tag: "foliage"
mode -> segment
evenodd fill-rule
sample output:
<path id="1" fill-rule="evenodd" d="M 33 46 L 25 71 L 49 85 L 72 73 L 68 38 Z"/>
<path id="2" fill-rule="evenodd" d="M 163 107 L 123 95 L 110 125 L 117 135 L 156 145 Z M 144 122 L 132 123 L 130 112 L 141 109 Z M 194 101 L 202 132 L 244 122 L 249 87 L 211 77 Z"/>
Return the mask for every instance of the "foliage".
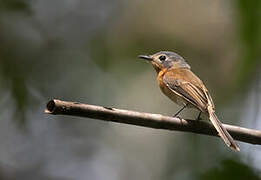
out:
<path id="1" fill-rule="evenodd" d="M 259 180 L 260 178 L 260 172 L 257 171 L 253 169 L 253 168 L 246 164 L 232 159 L 226 159 L 221 163 L 220 167 L 215 167 L 201 174 L 199 178 L 197 179 L 204 180 L 222 180 L 226 179 L 233 180 L 247 180 L 245 179 L 252 180 Z"/>

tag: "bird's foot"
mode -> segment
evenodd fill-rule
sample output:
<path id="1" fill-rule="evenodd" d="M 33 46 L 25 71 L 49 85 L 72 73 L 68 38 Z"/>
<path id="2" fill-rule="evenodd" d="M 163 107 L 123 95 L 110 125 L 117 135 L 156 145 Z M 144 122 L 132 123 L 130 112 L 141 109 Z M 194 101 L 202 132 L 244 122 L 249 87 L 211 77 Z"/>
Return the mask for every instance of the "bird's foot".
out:
<path id="1" fill-rule="evenodd" d="M 175 114 L 171 117 L 176 118 L 178 118 L 180 121 L 183 126 L 183 120 L 182 122 L 183 119 L 179 116 Z"/>

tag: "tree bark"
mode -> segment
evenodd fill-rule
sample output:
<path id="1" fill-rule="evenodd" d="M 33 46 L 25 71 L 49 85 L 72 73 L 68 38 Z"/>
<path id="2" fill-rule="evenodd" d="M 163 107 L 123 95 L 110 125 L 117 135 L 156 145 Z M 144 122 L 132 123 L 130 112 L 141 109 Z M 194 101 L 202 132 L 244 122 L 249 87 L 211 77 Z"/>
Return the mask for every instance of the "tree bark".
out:
<path id="1" fill-rule="evenodd" d="M 109 107 L 105 107 L 92 105 L 75 102 L 61 101 L 62 100 L 53 99 L 48 102 L 44 113 L 56 115 L 67 115 L 91 118 L 106 121 L 110 121 L 119 123 L 128 124 L 158 129 L 172 130 L 189 132 L 213 136 L 218 136 L 218 134 L 214 127 L 210 122 L 176 118 L 172 117 L 155 114 L 140 112 L 118 109 Z M 223 125 L 228 131 L 234 139 L 240 141 L 253 144 L 261 144 L 261 131 L 231 125 L 223 124 Z"/>

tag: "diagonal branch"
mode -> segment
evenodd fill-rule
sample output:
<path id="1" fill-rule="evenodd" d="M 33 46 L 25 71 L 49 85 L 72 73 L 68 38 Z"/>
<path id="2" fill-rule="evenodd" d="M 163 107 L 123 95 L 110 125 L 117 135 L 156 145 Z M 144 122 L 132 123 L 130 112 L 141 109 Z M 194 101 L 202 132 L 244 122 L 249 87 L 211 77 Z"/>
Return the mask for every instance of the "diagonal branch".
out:
<path id="1" fill-rule="evenodd" d="M 120 123 L 129 124 L 146 127 L 160 129 L 173 130 L 189 132 L 213 136 L 219 136 L 211 123 L 203 121 L 188 120 L 165 116 L 158 114 L 154 114 L 139 112 L 99 106 L 77 103 L 79 102 L 72 102 L 64 101 L 53 99 L 48 102 L 46 108 L 45 113 L 49 114 L 58 115 L 68 115 L 84 117 L 92 118 L 101 120 L 106 121 L 110 121 Z M 234 139 L 240 141 L 253 144 L 261 144 L 261 131 L 235 126 L 224 124 L 224 126 L 229 132 Z"/>

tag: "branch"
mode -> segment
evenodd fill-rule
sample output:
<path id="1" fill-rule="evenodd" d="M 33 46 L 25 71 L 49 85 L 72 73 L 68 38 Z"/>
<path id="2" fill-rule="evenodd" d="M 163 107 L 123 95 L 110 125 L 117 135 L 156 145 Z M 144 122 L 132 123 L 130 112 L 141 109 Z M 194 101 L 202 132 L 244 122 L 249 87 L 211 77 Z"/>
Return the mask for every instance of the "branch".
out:
<path id="1" fill-rule="evenodd" d="M 204 121 L 186 120 L 162 115 L 158 114 L 154 114 L 132 111 L 106 107 L 84 104 L 76 102 L 72 102 L 64 101 L 53 99 L 48 102 L 46 108 L 45 113 L 49 114 L 58 115 L 68 115 L 84 117 L 92 118 L 101 120 L 106 121 L 110 121 L 120 123 L 129 124 L 146 127 L 160 129 L 173 130 L 189 132 L 213 136 L 218 136 L 217 132 L 212 124 L 208 122 Z M 223 125 L 228 131 L 234 139 L 240 141 L 253 144 L 261 144 L 261 131 L 235 126 L 224 124 Z"/>

